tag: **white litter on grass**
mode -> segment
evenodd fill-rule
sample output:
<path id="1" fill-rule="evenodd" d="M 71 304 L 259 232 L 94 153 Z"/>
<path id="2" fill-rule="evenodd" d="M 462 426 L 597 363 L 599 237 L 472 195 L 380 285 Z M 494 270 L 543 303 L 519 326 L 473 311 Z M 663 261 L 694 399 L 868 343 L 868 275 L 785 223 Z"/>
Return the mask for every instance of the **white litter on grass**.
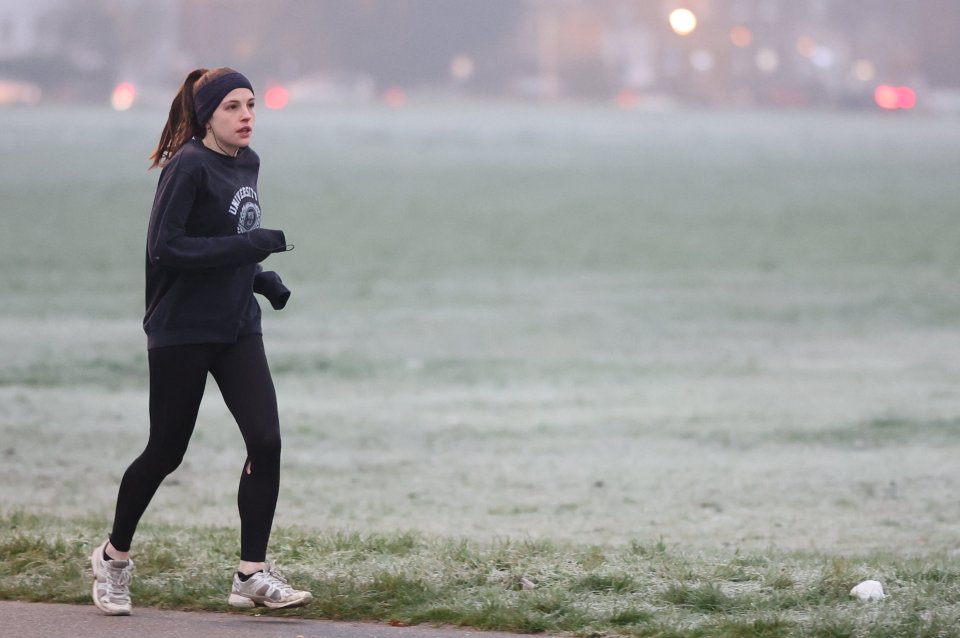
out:
<path id="1" fill-rule="evenodd" d="M 851 589 L 850 595 L 856 597 L 862 601 L 882 600 L 886 597 L 881 583 L 874 580 L 868 580 L 860 583 Z"/>

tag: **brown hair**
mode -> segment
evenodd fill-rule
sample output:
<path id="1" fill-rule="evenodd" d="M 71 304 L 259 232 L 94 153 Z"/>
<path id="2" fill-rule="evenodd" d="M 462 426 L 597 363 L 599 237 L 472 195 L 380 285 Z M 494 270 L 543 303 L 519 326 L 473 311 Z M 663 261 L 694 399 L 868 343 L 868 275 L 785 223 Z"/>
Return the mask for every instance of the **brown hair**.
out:
<path id="1" fill-rule="evenodd" d="M 201 139 L 205 136 L 206 130 L 198 121 L 194 105 L 194 92 L 210 81 L 233 71 L 227 67 L 221 67 L 210 70 L 201 68 L 191 71 L 186 77 L 181 87 L 172 102 L 167 121 L 161 134 L 158 145 L 149 158 L 152 162 L 150 169 L 164 166 L 177 151 L 193 137 Z"/>

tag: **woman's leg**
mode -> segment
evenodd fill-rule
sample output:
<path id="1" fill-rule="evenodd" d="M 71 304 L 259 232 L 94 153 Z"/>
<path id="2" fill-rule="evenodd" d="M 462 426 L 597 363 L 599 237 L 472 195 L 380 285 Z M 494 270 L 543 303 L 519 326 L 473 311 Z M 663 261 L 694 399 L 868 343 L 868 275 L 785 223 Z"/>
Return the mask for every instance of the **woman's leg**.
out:
<path id="1" fill-rule="evenodd" d="M 247 458 L 242 469 L 238 497 L 241 522 L 241 569 L 234 576 L 228 603 L 233 606 L 243 608 L 262 606 L 273 608 L 295 607 L 309 603 L 312 599 L 311 592 L 294 589 L 279 572 L 264 563 L 279 490 L 280 455 L 281 448 L 276 396 L 260 336 L 252 335 L 242 338 L 219 356 L 211 369 L 226 403 L 237 421 L 247 448 Z"/>
<path id="2" fill-rule="evenodd" d="M 260 335 L 249 335 L 242 338 L 218 356 L 212 366 L 211 371 L 220 388 L 222 396 L 237 422 L 245 443 L 247 455 L 241 475 L 238 493 L 238 503 L 241 522 L 241 560 L 254 563 L 264 563 L 279 490 L 281 439 L 276 395 Z"/>
<path id="3" fill-rule="evenodd" d="M 179 466 L 185 453 L 196 422 L 210 364 L 220 345 L 198 344 L 158 348 L 148 351 L 150 378 L 150 397 L 149 401 L 150 433 L 146 447 L 127 469 L 121 481 L 110 543 L 119 552 L 128 552 L 138 523 L 162 481 Z"/>

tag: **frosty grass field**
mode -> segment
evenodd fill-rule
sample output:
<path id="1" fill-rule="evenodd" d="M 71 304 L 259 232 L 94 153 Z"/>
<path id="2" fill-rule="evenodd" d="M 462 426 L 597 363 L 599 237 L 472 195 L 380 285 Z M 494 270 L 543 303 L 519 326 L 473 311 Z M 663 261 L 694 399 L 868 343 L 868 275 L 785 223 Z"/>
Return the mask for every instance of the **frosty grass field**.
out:
<path id="1" fill-rule="evenodd" d="M 277 314 L 263 303 L 265 337 L 280 400 L 285 458 L 277 525 L 305 530 L 414 533 L 484 542 L 514 539 L 603 547 L 652 542 L 690 552 L 814 552 L 829 556 L 874 552 L 955 560 L 960 534 L 960 120 L 920 115 L 719 112 L 623 113 L 600 107 L 553 108 L 464 105 L 390 110 L 261 112 L 253 145 L 261 155 L 260 193 L 265 226 L 283 228 L 296 251 L 268 259 L 294 292 L 287 309 Z M 0 513 L 21 512 L 109 524 L 120 475 L 146 441 L 146 356 L 141 327 L 144 230 L 158 173 L 144 170 L 164 117 L 159 111 L 5 110 L 0 187 L 3 215 L 0 339 Z M 235 527 L 235 487 L 244 458 L 241 440 L 211 381 L 186 463 L 161 487 L 144 524 Z"/>

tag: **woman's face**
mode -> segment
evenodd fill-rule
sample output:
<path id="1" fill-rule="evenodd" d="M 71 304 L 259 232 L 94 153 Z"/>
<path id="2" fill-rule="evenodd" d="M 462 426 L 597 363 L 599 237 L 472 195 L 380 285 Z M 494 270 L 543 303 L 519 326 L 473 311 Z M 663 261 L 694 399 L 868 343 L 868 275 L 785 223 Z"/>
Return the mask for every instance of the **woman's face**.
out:
<path id="1" fill-rule="evenodd" d="M 212 115 L 207 125 L 208 132 L 211 128 L 220 146 L 230 154 L 234 154 L 240 149 L 248 146 L 252 135 L 255 118 L 255 98 L 253 92 L 246 88 L 238 88 L 233 90 L 225 96 Z"/>

